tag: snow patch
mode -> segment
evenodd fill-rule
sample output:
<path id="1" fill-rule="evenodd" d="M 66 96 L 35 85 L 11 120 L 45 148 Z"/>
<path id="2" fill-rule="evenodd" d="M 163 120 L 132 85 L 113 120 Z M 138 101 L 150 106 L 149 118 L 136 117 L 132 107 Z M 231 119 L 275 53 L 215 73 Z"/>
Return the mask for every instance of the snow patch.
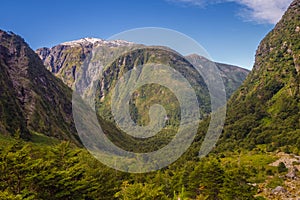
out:
<path id="1" fill-rule="evenodd" d="M 82 39 L 61 43 L 61 45 L 72 46 L 86 45 L 103 46 L 109 46 L 113 47 L 124 46 L 128 46 L 134 44 L 134 43 L 123 40 L 105 40 L 97 38 L 82 38 Z"/>

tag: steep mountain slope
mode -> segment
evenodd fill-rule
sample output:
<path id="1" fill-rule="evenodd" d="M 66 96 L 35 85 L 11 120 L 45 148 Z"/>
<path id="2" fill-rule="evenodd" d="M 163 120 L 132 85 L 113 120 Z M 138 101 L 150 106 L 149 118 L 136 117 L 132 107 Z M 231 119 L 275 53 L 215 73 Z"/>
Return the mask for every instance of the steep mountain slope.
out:
<path id="1" fill-rule="evenodd" d="M 236 66 L 220 63 L 216 63 L 216 65 L 220 71 L 220 74 L 223 80 L 226 91 L 227 98 L 229 99 L 234 92 L 239 88 L 246 78 L 250 71 L 246 69 Z"/>
<path id="2" fill-rule="evenodd" d="M 227 149 L 232 145 L 242 144 L 252 149 L 257 144 L 268 144 L 268 149 L 273 150 L 278 147 L 291 145 L 291 150 L 299 149 L 300 143 L 300 48 L 300 0 L 295 0 L 291 5 L 280 21 L 272 31 L 263 39 L 258 48 L 254 68 L 242 86 L 232 97 L 228 105 L 228 115 L 224 133 L 224 139 L 229 140 Z"/>
<path id="3" fill-rule="evenodd" d="M 0 131 L 3 133 L 8 134 L 12 133 L 13 134 L 17 133 L 19 130 L 23 137 L 27 136 L 29 132 L 26 126 L 26 122 L 21 110 L 21 105 L 18 103 L 17 98 L 17 92 L 11 89 L 12 87 L 13 89 L 13 83 L 9 76 L 8 71 L 7 69 L 3 67 L 4 65 L 4 61 L 3 57 L 7 57 L 7 55 L 4 55 L 4 48 L 1 44 L 0 49 L 1 54 L 0 61 L 0 81 L 1 85 L 0 92 Z"/>
<path id="4" fill-rule="evenodd" d="M 201 117 L 210 112 L 210 102 L 208 90 L 204 81 L 197 71 L 186 59 L 177 53 L 168 49 L 159 47 L 144 47 L 127 52 L 118 57 L 117 59 L 103 69 L 103 75 L 99 81 L 96 93 L 95 106 L 102 124 L 104 119 L 110 124 L 115 124 L 115 118 L 113 118 L 113 109 L 115 114 L 119 112 L 121 114 L 126 104 L 121 103 L 128 98 L 130 117 L 122 117 L 121 121 L 123 129 L 132 130 L 137 126 L 131 124 L 131 118 L 134 123 L 144 127 L 148 126 L 147 130 L 152 131 L 157 130 L 155 119 L 161 119 L 157 112 L 154 120 L 151 116 L 151 106 L 158 104 L 164 108 L 166 112 L 163 117 L 165 124 L 164 128 L 154 136 L 147 138 L 136 138 L 122 132 L 115 134 L 111 127 L 108 127 L 104 124 L 103 128 L 106 133 L 113 141 L 124 149 L 137 152 L 146 152 L 150 150 L 157 150 L 169 143 L 178 130 L 183 115 L 181 112 L 181 105 L 178 98 L 188 107 L 193 105 L 183 97 L 185 93 L 190 98 L 185 85 L 174 71 L 181 75 L 192 87 L 200 106 Z M 123 85 L 126 88 L 134 88 L 138 84 L 151 79 L 150 83 L 142 84 L 143 86 L 133 89 L 132 94 L 128 97 L 127 90 L 122 88 Z M 112 106 L 114 92 L 118 93 L 118 101 Z M 192 117 L 194 113 L 189 110 L 184 110 L 185 114 L 189 112 Z M 120 89 L 115 89 L 118 83 L 122 85 Z M 160 77 L 157 84 L 154 77 Z M 162 84 L 168 85 L 168 87 L 161 85 Z M 163 67 L 168 65 L 168 69 Z M 176 91 L 178 96 L 173 93 Z"/>
<path id="5" fill-rule="evenodd" d="M 246 78 L 249 73 L 249 70 L 236 66 L 225 64 L 219 63 L 215 63 L 219 71 L 225 86 L 227 99 L 228 98 L 229 99 L 232 94 L 237 90 Z M 186 56 L 187 60 L 196 66 L 200 65 L 205 66 L 210 66 L 206 63 L 212 62 L 207 59 L 203 57 L 196 54 L 194 54 Z M 200 70 L 204 70 L 207 68 L 205 67 L 201 67 Z"/>
<path id="6" fill-rule="evenodd" d="M 74 87 L 75 77 L 75 73 L 79 76 L 85 73 L 82 67 L 83 63 L 87 56 L 91 54 L 96 53 L 97 58 L 101 61 L 101 65 L 104 66 L 110 62 L 119 55 L 127 51 L 136 47 L 141 46 L 123 40 L 107 41 L 101 39 L 93 38 L 83 38 L 83 39 L 67 42 L 58 45 L 51 48 L 41 48 L 36 50 L 36 52 L 42 60 L 49 71 L 51 71 L 54 75 L 62 80 L 67 85 L 72 88 Z M 93 72 L 95 67 L 99 67 L 99 65 L 91 65 L 87 72 Z"/>
<path id="7" fill-rule="evenodd" d="M 85 58 L 86 58 L 88 54 L 93 52 L 93 50 L 97 49 L 97 58 L 102 61 L 102 66 L 105 66 L 111 62 L 118 57 L 127 52 L 144 46 L 120 40 L 110 41 L 106 41 L 101 39 L 91 38 L 85 38 L 79 40 L 68 42 L 63 43 L 58 45 L 51 48 L 41 48 L 36 50 L 36 52 L 40 57 L 43 61 L 48 70 L 54 74 L 70 87 L 74 87 L 75 75 L 76 72 L 80 74 L 82 73 L 81 67 Z M 216 63 L 221 73 L 226 89 L 227 97 L 230 97 L 233 92 L 240 86 L 245 79 L 249 71 L 235 66 Z M 208 61 L 206 59 L 200 56 L 196 55 L 190 55 L 186 57 L 190 62 L 190 59 L 195 61 L 195 64 L 204 64 Z M 94 71 L 93 66 L 88 71 Z"/>
<path id="8" fill-rule="evenodd" d="M 115 88 L 116 82 L 129 71 L 133 69 L 133 70 L 137 71 L 137 77 L 133 78 L 140 81 L 142 73 L 146 73 L 144 68 L 147 64 L 164 65 L 169 66 L 177 71 L 188 80 L 196 92 L 202 113 L 208 113 L 210 109 L 209 95 L 208 90 L 203 79 L 188 61 L 183 57 L 175 52 L 156 47 L 145 47 L 147 48 L 138 49 L 125 53 L 109 65 L 104 68 L 103 75 L 99 82 L 100 83 L 98 92 L 99 92 L 98 99 L 96 99 L 96 103 L 98 103 L 102 114 L 106 116 L 109 112 L 110 107 L 109 105 L 112 89 Z M 144 125 L 149 117 L 147 113 L 150 105 L 157 103 L 170 108 L 173 113 L 172 115 L 180 115 L 180 111 L 177 110 L 176 106 L 178 101 L 172 92 L 168 88 L 155 84 L 149 84 L 137 89 L 132 96 L 132 105 L 143 110 L 136 110 L 136 112 L 142 112 L 138 115 L 145 119 L 139 122 Z M 163 70 L 156 66 L 156 72 L 152 72 L 155 74 L 163 73 Z M 135 73 L 130 73 L 129 81 L 131 77 Z M 144 66 L 140 69 L 137 69 L 140 65 Z M 181 90 L 180 86 L 178 86 L 178 90 Z M 135 108 L 131 107 L 134 111 Z M 139 116 L 134 116 L 135 118 Z"/>
<path id="9" fill-rule="evenodd" d="M 1 84 L 0 101 L 0 125 L 1 133 L 12 134 L 20 131 L 21 137 L 26 138 L 30 138 L 30 131 L 37 132 L 56 137 L 60 139 L 77 141 L 76 133 L 72 117 L 71 94 L 71 90 L 67 87 L 58 79 L 53 76 L 50 72 L 45 69 L 42 62 L 35 53 L 25 42 L 22 38 L 12 33 L 8 33 L 4 31 L 0 30 L 0 80 Z"/>

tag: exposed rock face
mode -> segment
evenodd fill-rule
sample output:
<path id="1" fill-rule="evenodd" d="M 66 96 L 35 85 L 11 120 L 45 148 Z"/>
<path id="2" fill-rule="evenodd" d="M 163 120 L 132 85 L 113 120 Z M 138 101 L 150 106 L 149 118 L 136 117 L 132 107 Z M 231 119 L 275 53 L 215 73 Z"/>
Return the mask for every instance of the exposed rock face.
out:
<path id="1" fill-rule="evenodd" d="M 82 66 L 85 59 L 89 54 L 96 53 L 95 57 L 102 62 L 95 65 L 90 65 L 88 69 L 84 70 L 90 73 L 96 71 L 95 67 L 104 67 L 112 62 L 124 53 L 143 47 L 143 45 L 136 44 L 120 40 L 108 41 L 95 38 L 84 38 L 79 40 L 68 42 L 66 42 L 51 48 L 41 48 L 36 50 L 37 53 L 43 61 L 48 70 L 54 74 L 70 87 L 74 89 L 75 75 L 76 72 L 80 77 L 83 72 Z M 250 71 L 235 66 L 218 63 L 216 63 L 220 71 L 226 88 L 227 96 L 228 98 L 242 83 Z M 191 55 L 186 57 L 187 59 L 196 58 L 197 62 L 207 62 L 207 59 L 197 55 Z"/>
<path id="2" fill-rule="evenodd" d="M 75 129 L 72 117 L 71 94 L 71 90 L 67 87 L 58 79 L 53 76 L 50 72 L 45 69 L 42 62 L 32 49 L 26 44 L 22 38 L 12 33 L 8 33 L 0 30 L 0 75 L 1 89 L 0 108 L 1 110 L 0 115 L 1 133 L 13 134 L 20 129 L 21 137 L 30 139 L 30 135 L 29 131 L 34 131 L 38 132 L 61 139 L 74 141 L 78 143 Z"/>
<path id="3" fill-rule="evenodd" d="M 280 158 L 278 160 L 273 163 L 270 164 L 270 166 L 275 166 L 277 167 L 281 162 L 285 164 L 285 166 L 289 169 L 291 169 L 295 167 L 300 169 L 300 160 L 299 156 L 292 155 L 280 152 L 276 155 Z M 294 164 L 299 164 L 295 166 L 294 165 Z"/>
<path id="4" fill-rule="evenodd" d="M 60 79 L 71 88 L 74 88 L 76 76 L 82 76 L 86 73 L 93 73 L 97 68 L 102 67 L 113 61 L 117 56 L 122 54 L 129 50 L 142 46 L 121 40 L 108 41 L 100 39 L 94 38 L 84 38 L 79 40 L 67 42 L 60 44 L 51 48 L 41 48 L 36 50 L 36 52 L 42 60 L 47 69 Z M 88 69 L 83 69 L 83 63 L 88 56 L 92 55 L 102 62 L 95 65 L 90 65 Z"/>

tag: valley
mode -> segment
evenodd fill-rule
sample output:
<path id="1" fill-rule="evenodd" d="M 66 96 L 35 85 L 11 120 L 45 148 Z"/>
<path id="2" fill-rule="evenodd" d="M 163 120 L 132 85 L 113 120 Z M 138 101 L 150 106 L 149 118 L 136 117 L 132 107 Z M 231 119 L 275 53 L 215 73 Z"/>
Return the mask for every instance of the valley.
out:
<path id="1" fill-rule="evenodd" d="M 266 35 L 257 48 L 254 66 L 251 71 L 237 66 L 215 62 L 196 54 L 182 55 L 168 47 L 160 46 L 149 46 L 122 40 L 105 40 L 97 38 L 85 38 L 61 43 L 52 47 L 43 47 L 33 51 L 22 37 L 12 32 L 0 31 L 0 199 L 6 200 L 33 199 L 61 200 L 70 199 L 85 199 L 162 200 L 166 199 L 181 200 L 239 200 L 264 199 L 287 200 L 300 198 L 300 33 L 300 0 L 294 0 L 276 26 Z M 159 164 L 143 153 L 159 151 L 173 140 L 181 126 L 182 117 L 194 115 L 181 110 L 180 100 L 170 88 L 154 83 L 144 85 L 133 91 L 130 96 L 122 90 L 114 90 L 126 74 L 130 78 L 121 83 L 125 86 L 145 80 L 150 73 L 158 78 L 165 73 L 164 78 L 165 83 L 177 86 L 176 91 L 189 97 L 184 103 L 199 112 L 196 134 L 187 150 L 173 163 L 156 171 L 144 173 L 125 173 L 109 167 L 97 160 L 97 156 L 86 147 L 76 125 L 73 111 L 75 91 L 85 100 L 92 96 L 92 101 L 82 101 L 86 107 L 82 106 L 83 122 L 95 123 L 89 116 L 84 116 L 89 109 L 95 112 L 96 119 L 108 140 L 122 150 L 137 153 L 139 161 L 150 160 L 153 167 Z M 202 158 L 199 157 L 199 152 L 210 124 L 211 114 L 211 98 L 218 98 L 210 94 L 207 84 L 194 67 L 199 65 L 203 74 L 208 74 L 212 65 L 218 69 L 226 90 L 227 110 L 225 124 L 220 138 L 209 154 Z M 134 127 L 150 127 L 148 133 L 157 129 L 156 124 L 152 124 L 153 119 L 158 120 L 160 116 L 164 119 L 163 127 L 155 136 L 140 138 L 129 135 L 120 126 L 119 121 Z M 114 118 L 114 110 L 122 110 L 124 104 L 113 104 L 115 92 L 128 101 L 128 115 L 130 119 L 124 118 L 118 119 Z M 195 108 L 191 102 L 192 96 L 184 86 L 183 82 L 171 82 L 172 78 L 180 81 L 180 77 L 184 77 L 193 90 L 200 107 Z M 136 157 L 129 156 L 125 163 L 114 163 L 127 167 L 127 171 L 134 171 Z M 89 138 L 91 146 L 97 149 L 97 133 L 91 134 L 87 129 L 84 136 Z M 158 116 L 152 117 L 153 105 L 161 105 L 165 110 Z M 171 71 L 177 71 L 180 75 L 169 73 L 162 65 L 170 66 Z M 182 138 L 174 147 L 179 149 L 184 142 Z M 155 63 L 152 71 L 146 68 Z M 99 154 L 104 157 L 111 154 Z"/>

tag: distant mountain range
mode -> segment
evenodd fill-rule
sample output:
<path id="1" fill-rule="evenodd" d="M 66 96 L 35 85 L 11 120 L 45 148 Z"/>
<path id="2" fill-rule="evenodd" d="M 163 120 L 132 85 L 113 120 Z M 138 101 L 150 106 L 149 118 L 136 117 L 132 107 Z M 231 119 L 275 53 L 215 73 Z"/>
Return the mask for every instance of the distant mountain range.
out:
<path id="1" fill-rule="evenodd" d="M 102 39 L 94 38 L 83 38 L 83 39 L 67 42 L 57 45 L 53 47 L 49 48 L 44 47 L 36 50 L 36 52 L 40 57 L 49 71 L 59 78 L 70 87 L 74 87 L 75 77 L 75 73 L 81 74 L 81 67 L 84 61 L 88 54 L 92 53 L 92 51 L 96 48 L 98 53 L 97 58 L 102 61 L 102 66 L 106 66 L 115 59 L 125 53 L 139 48 L 144 48 L 144 45 L 134 43 L 121 40 L 107 41 Z M 234 91 L 238 88 L 245 79 L 249 72 L 250 71 L 236 66 L 219 63 L 215 63 L 220 71 L 222 77 L 226 88 L 227 97 L 229 98 Z M 209 60 L 201 56 L 194 55 L 190 55 L 185 58 L 198 57 L 196 62 L 203 64 Z M 88 69 L 88 71 L 92 71 L 95 69 Z"/>
<path id="2" fill-rule="evenodd" d="M 141 58 L 140 56 L 149 50 L 136 54 L 136 50 L 146 48 L 146 46 L 121 40 L 110 41 L 94 38 L 85 38 L 75 41 L 65 42 L 54 47 L 37 49 L 35 54 L 22 39 L 14 34 L 1 31 L 1 81 L 3 86 L 1 96 L 2 111 L 1 118 L 1 128 L 3 132 L 15 133 L 18 129 L 23 133 L 33 130 L 64 138 L 73 137 L 71 133 L 75 132 L 72 123 L 70 101 L 71 90 L 64 86 L 57 78 L 61 79 L 66 85 L 73 89 L 76 82 L 76 76 L 82 77 L 87 73 L 92 74 L 98 66 L 93 64 L 86 69 L 82 69 L 84 60 L 97 48 L 97 54 L 95 58 L 101 60 L 102 71 L 112 67 L 115 60 L 123 56 L 130 56 L 133 60 Z M 282 19 L 260 44 L 256 54 L 256 60 L 253 71 L 249 75 L 244 83 L 248 70 L 226 64 L 216 63 L 224 82 L 228 98 L 230 98 L 228 106 L 228 115 L 224 132 L 223 140 L 240 142 L 249 147 L 253 147 L 258 144 L 270 144 L 270 148 L 287 145 L 297 141 L 297 137 L 299 130 L 299 78 L 300 64 L 299 51 L 300 47 L 299 40 L 300 26 L 299 21 L 299 1 L 294 1 Z M 189 55 L 184 58 L 193 64 L 201 64 L 205 66 L 205 63 L 210 61 L 198 55 Z M 209 101 L 207 100 L 208 94 L 202 91 L 201 95 L 205 103 L 204 113 L 208 113 Z M 115 76 L 104 84 L 109 85 L 120 76 Z M 283 141 L 286 135 L 290 135 L 290 140 Z M 127 68 L 127 62 L 119 68 Z M 146 119 L 139 119 L 143 125 Z M 9 113 L 16 113 L 13 118 Z M 236 145 L 231 142 L 227 145 Z M 87 84 L 92 84 L 90 79 Z"/>
<path id="3" fill-rule="evenodd" d="M 107 41 L 101 39 L 87 38 L 60 44 L 51 48 L 43 48 L 36 50 L 36 55 L 20 36 L 0 30 L 0 60 L 1 70 L 0 77 L 1 84 L 0 103 L 1 107 L 0 124 L 0 131 L 6 134 L 15 134 L 20 132 L 22 138 L 30 138 L 30 132 L 34 131 L 64 139 L 77 139 L 71 113 L 71 90 L 62 83 L 73 89 L 76 78 L 75 74 L 83 71 L 81 67 L 85 58 L 91 53 L 95 47 L 100 49 L 97 56 L 101 59 L 104 70 L 110 67 L 116 57 L 121 56 L 126 52 L 134 52 L 137 48 L 146 46 L 121 40 Z M 258 144 L 269 144 L 269 148 L 299 143 L 298 137 L 299 133 L 300 93 L 300 80 L 299 76 L 300 70 L 300 20 L 299 1 L 295 0 L 276 27 L 266 36 L 259 46 L 256 55 L 256 61 L 253 70 L 242 85 L 242 83 L 248 73 L 247 70 L 234 66 L 216 63 L 221 73 L 227 92 L 227 97 L 231 97 L 228 104 L 228 115 L 224 132 L 223 140 L 240 142 L 249 147 L 253 147 Z M 190 55 L 185 58 L 193 62 L 204 63 L 208 60 L 198 55 Z M 202 97 L 206 100 L 207 94 L 202 93 Z M 231 141 L 228 145 L 236 145 Z M 95 69 L 86 69 L 91 72 Z"/>
<path id="4" fill-rule="evenodd" d="M 2 89 L 0 101 L 1 105 L 0 128 L 2 133 L 14 135 L 19 134 L 26 139 L 30 139 L 31 133 L 36 132 L 55 137 L 64 140 L 71 140 L 78 144 L 79 139 L 77 135 L 72 117 L 71 100 L 71 90 L 62 83 L 74 89 L 74 84 L 76 80 L 75 74 L 80 74 L 85 70 L 93 72 L 93 68 L 85 69 L 81 69 L 84 60 L 97 46 L 97 58 L 101 59 L 103 67 L 109 67 L 116 57 L 124 55 L 127 52 L 134 52 L 134 50 L 146 46 L 120 40 L 112 41 L 108 41 L 92 38 L 86 38 L 70 42 L 66 42 L 51 48 L 41 48 L 36 51 L 37 54 L 27 45 L 21 37 L 1 30 L 0 40 L 1 54 L 1 77 Z M 248 70 L 232 66 L 217 63 L 226 87 L 228 98 L 234 90 L 238 88 L 248 73 Z M 209 110 L 209 99 L 207 90 L 203 81 L 198 91 L 204 90 L 198 93 L 204 103 L 203 112 L 208 114 Z M 204 62 L 208 60 L 198 55 L 190 55 L 199 62 Z M 178 57 L 178 61 L 184 59 Z M 185 64 L 189 65 L 187 59 Z"/>

